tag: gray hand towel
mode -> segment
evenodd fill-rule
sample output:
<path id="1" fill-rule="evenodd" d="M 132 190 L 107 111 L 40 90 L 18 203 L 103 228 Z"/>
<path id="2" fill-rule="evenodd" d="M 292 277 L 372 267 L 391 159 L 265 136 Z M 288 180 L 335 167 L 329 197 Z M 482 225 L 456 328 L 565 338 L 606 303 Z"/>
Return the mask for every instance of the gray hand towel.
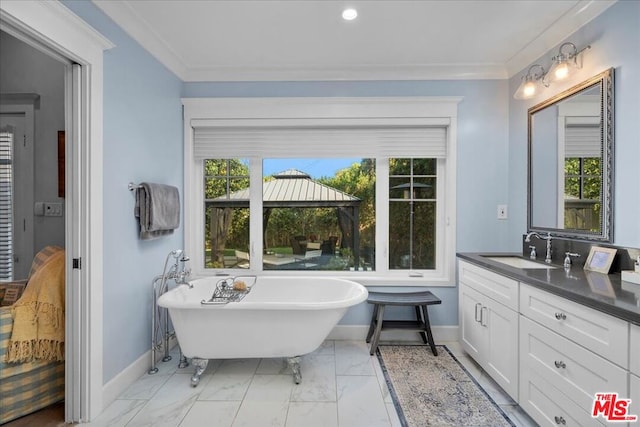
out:
<path id="1" fill-rule="evenodd" d="M 179 192 L 177 188 L 172 186 L 160 184 L 148 183 L 141 183 L 137 190 L 136 197 L 135 216 L 139 218 L 140 226 L 140 238 L 143 240 L 148 240 L 172 233 L 180 225 L 180 205 Z"/>

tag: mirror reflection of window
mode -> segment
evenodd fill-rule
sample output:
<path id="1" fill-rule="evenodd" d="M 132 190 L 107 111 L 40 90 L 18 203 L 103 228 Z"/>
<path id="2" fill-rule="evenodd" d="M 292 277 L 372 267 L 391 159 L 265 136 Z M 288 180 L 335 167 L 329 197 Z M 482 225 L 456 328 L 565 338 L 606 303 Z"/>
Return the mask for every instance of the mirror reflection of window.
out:
<path id="1" fill-rule="evenodd" d="M 564 150 L 564 165 L 560 169 L 563 173 L 564 185 L 563 197 L 564 205 L 562 223 L 565 229 L 583 230 L 590 232 L 599 232 L 601 228 L 600 220 L 601 208 L 602 173 L 602 155 L 600 105 L 598 87 L 589 89 L 561 103 L 558 109 L 559 118 L 558 122 L 564 126 L 559 131 L 559 141 L 564 143 L 559 146 Z"/>

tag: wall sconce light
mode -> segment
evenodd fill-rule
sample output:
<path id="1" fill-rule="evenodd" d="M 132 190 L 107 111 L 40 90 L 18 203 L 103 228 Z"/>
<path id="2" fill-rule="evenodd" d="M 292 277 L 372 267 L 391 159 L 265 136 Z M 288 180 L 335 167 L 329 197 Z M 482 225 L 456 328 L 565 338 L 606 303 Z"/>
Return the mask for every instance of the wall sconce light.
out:
<path id="1" fill-rule="evenodd" d="M 590 49 L 590 45 L 588 45 L 579 51 L 574 44 L 570 42 L 566 42 L 560 46 L 558 55 L 552 58 L 553 62 L 549 71 L 544 78 L 544 82 L 547 84 L 568 78 L 574 71 L 581 68 L 582 64 L 578 62 L 578 57 L 585 49 Z"/>
<path id="2" fill-rule="evenodd" d="M 565 42 L 560 46 L 558 55 L 553 57 L 550 69 L 546 73 L 543 67 L 537 64 L 532 65 L 528 70 L 521 83 L 514 95 L 514 99 L 528 99 L 538 94 L 539 91 L 543 86 L 548 88 L 551 83 L 568 78 L 574 71 L 582 67 L 582 63 L 577 61 L 580 54 L 592 46 L 588 45 L 579 51 L 572 42 Z M 540 71 L 534 73 L 533 71 L 537 66 Z"/>
<path id="3" fill-rule="evenodd" d="M 542 85 L 549 86 L 543 83 L 543 78 L 545 77 L 546 73 L 543 67 L 538 64 L 533 64 L 528 70 L 526 75 L 522 77 L 522 82 L 514 94 L 514 99 L 522 99 L 522 100 L 531 98 L 537 94 L 543 89 Z M 540 70 L 534 71 L 536 67 Z"/>

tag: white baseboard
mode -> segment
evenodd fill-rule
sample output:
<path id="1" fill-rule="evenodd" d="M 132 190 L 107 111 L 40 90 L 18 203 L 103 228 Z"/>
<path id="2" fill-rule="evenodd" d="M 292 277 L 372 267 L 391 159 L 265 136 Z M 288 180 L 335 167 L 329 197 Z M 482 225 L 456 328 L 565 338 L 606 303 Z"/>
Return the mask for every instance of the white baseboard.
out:
<path id="1" fill-rule="evenodd" d="M 327 339 L 338 340 L 365 340 L 370 325 L 337 325 L 330 333 Z M 432 326 L 431 329 L 436 343 L 448 341 L 458 341 L 459 326 Z M 381 336 L 381 341 L 421 341 L 420 335 L 416 332 L 396 330 L 394 331 L 384 331 Z"/>
<path id="2" fill-rule="evenodd" d="M 103 386 L 103 411 L 137 380 L 144 375 L 146 375 L 151 367 L 151 350 L 146 352 L 130 365 Z M 160 361 L 164 354 L 164 350 L 156 351 L 156 361 Z M 169 345 L 170 350 L 177 344 L 177 339 L 171 338 Z"/>

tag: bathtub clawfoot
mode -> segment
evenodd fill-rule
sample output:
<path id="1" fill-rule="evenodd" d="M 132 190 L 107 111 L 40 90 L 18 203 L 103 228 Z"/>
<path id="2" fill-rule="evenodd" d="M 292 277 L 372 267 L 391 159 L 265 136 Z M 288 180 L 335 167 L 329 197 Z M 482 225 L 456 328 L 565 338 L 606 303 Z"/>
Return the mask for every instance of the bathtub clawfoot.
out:
<path id="1" fill-rule="evenodd" d="M 182 352 L 181 348 L 179 348 L 180 357 L 179 358 L 179 363 L 178 367 L 179 369 L 183 369 L 189 366 L 189 363 L 187 358 Z"/>
<path id="2" fill-rule="evenodd" d="M 191 387 L 195 387 L 199 384 L 200 378 L 206 368 L 208 364 L 208 359 L 203 359 L 192 357 L 192 364 L 196 367 L 195 371 L 191 379 Z"/>
<path id="3" fill-rule="evenodd" d="M 293 372 L 293 376 L 295 384 L 300 384 L 301 380 L 300 360 L 300 356 L 294 356 L 296 357 L 291 357 L 287 359 L 287 363 L 291 368 Z"/>

